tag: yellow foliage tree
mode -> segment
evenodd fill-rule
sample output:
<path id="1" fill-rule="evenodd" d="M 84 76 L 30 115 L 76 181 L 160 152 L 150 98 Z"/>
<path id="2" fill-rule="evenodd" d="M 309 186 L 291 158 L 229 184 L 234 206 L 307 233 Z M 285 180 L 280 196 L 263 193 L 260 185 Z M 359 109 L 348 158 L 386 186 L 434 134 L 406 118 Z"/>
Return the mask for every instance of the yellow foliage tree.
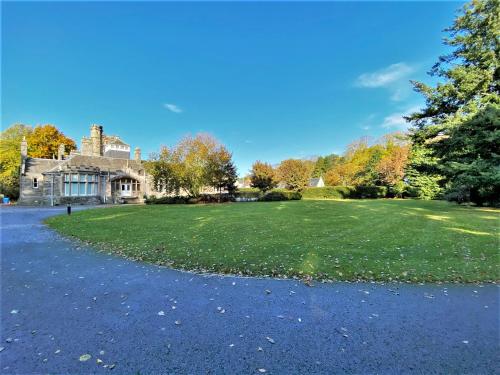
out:
<path id="1" fill-rule="evenodd" d="M 76 144 L 72 139 L 67 137 L 53 125 L 48 124 L 46 125 L 36 126 L 27 138 L 28 144 L 28 156 L 36 158 L 50 158 L 57 157 L 58 149 L 59 145 L 64 144 L 65 146 L 65 152 L 68 153 L 72 150 L 76 149 Z"/>

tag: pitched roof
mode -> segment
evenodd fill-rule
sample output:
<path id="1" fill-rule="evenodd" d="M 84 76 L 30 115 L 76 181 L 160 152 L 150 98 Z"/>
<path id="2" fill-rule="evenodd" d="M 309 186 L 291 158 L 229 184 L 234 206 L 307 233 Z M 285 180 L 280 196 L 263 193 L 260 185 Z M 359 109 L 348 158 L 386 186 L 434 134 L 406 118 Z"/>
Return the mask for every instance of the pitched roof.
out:
<path id="1" fill-rule="evenodd" d="M 117 136 L 111 135 L 103 135 L 103 144 L 105 145 L 109 144 L 120 145 L 130 146 L 127 144 L 123 141 Z"/>
<path id="2" fill-rule="evenodd" d="M 63 160 L 52 159 L 36 158 L 27 158 L 25 164 L 25 171 L 36 173 L 43 173 L 51 169 L 56 168 L 64 162 Z"/>
<path id="3" fill-rule="evenodd" d="M 135 160 L 114 158 L 99 156 L 91 156 L 74 154 L 67 159 L 54 166 L 52 169 L 45 170 L 45 172 L 56 172 L 65 169 L 76 169 L 97 168 L 103 171 L 123 171 L 128 168 L 138 170 L 143 168 L 142 164 Z"/>
<path id="4" fill-rule="evenodd" d="M 320 183 L 318 182 L 322 181 L 322 177 L 318 177 L 320 178 L 311 178 L 309 181 L 309 186 L 311 187 L 315 187 Z"/>

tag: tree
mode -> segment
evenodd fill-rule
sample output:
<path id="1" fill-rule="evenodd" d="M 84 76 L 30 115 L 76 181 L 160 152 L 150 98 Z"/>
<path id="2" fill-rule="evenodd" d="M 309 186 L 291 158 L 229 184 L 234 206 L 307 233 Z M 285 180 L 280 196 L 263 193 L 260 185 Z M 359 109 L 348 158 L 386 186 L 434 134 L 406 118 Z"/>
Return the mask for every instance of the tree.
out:
<path id="1" fill-rule="evenodd" d="M 500 105 L 491 104 L 471 118 L 450 131 L 449 137 L 441 140 L 442 149 L 440 150 L 443 174 L 448 177 L 450 183 L 447 198 L 461 202 L 471 201 L 481 206 L 486 203 L 493 204 L 500 202 Z"/>
<path id="2" fill-rule="evenodd" d="M 29 126 L 21 124 L 15 124 L 0 133 L 0 193 L 15 199 L 19 196 L 19 174 L 21 161 L 20 150 L 21 141 L 32 132 L 32 128 Z"/>
<path id="3" fill-rule="evenodd" d="M 499 104 L 500 76 L 499 56 L 500 46 L 500 2 L 496 0 L 475 0 L 464 6 L 462 13 L 456 18 L 452 26 L 445 30 L 449 35 L 443 42 L 454 50 L 448 55 L 441 56 L 429 74 L 438 78 L 438 83 L 433 87 L 420 82 L 412 82 L 416 91 L 425 97 L 426 107 L 406 118 L 412 123 L 412 139 L 413 143 L 408 172 L 410 187 L 418 191 L 420 181 L 430 182 L 427 187 L 435 185 L 436 191 L 430 195 L 437 195 L 440 189 L 449 184 L 451 176 L 448 171 L 443 170 L 441 160 L 445 155 L 444 143 L 449 142 L 450 137 L 457 136 L 456 129 L 471 119 L 489 105 Z"/>
<path id="4" fill-rule="evenodd" d="M 378 174 L 378 180 L 384 185 L 391 187 L 401 184 L 405 175 L 405 169 L 407 165 L 410 148 L 407 135 L 399 133 L 392 133 L 384 136 L 382 141 L 383 143 L 384 151 L 382 156 L 376 167 L 376 170 Z"/>
<path id="5" fill-rule="evenodd" d="M 236 168 L 232 160 L 232 154 L 222 145 L 208 155 L 206 174 L 208 185 L 214 187 L 219 193 L 220 196 L 223 190 L 227 190 L 232 195 L 236 190 L 237 173 Z"/>
<path id="6" fill-rule="evenodd" d="M 36 126 L 27 138 L 28 146 L 28 153 L 30 157 L 39 158 L 52 158 L 57 157 L 58 149 L 61 144 L 65 144 L 65 151 L 68 155 L 71 150 L 75 150 L 77 148 L 75 143 L 72 139 L 67 137 L 53 125 L 43 125 L 41 126 Z"/>
<path id="7" fill-rule="evenodd" d="M 276 185 L 276 175 L 273 167 L 269 164 L 258 161 L 256 161 L 252 167 L 250 178 L 251 184 L 252 187 L 257 188 L 263 192 L 273 189 Z"/>
<path id="8" fill-rule="evenodd" d="M 288 159 L 281 162 L 277 169 L 277 173 L 279 180 L 285 183 L 287 189 L 297 191 L 302 191 L 308 186 L 310 177 L 312 171 L 308 164 L 301 160 L 295 159 Z"/>
<path id="9" fill-rule="evenodd" d="M 198 134 L 193 137 L 187 136 L 182 139 L 172 148 L 162 147 L 158 154 L 153 154 L 146 164 L 147 171 L 151 176 L 156 190 L 162 192 L 178 195 L 183 191 L 191 197 L 198 197 L 204 187 L 211 186 L 220 192 L 224 189 L 230 192 L 234 192 L 237 178 L 236 169 L 231 158 L 231 153 L 212 136 L 205 134 Z"/>
<path id="10" fill-rule="evenodd" d="M 335 154 L 331 154 L 326 156 L 321 156 L 316 160 L 312 174 L 313 179 L 314 178 L 318 178 L 325 175 L 327 172 L 329 170 L 340 161 L 341 157 Z"/>
<path id="11" fill-rule="evenodd" d="M 152 154 L 149 160 L 145 164 L 146 169 L 151 178 L 156 191 L 165 192 L 168 194 L 172 194 L 179 195 L 182 186 L 180 178 L 178 174 L 178 168 L 172 152 L 168 147 L 161 147 L 159 154 Z"/>
<path id="12" fill-rule="evenodd" d="M 0 135 L 0 192 L 15 199 L 19 196 L 19 171 L 21 162 L 20 149 L 21 141 L 25 137 L 28 143 L 28 157 L 51 158 L 57 155 L 59 144 L 65 144 L 66 152 L 76 149 L 76 145 L 74 141 L 66 136 L 55 127 L 51 125 L 38 126 L 33 129 L 31 126 L 20 124 L 15 124 L 3 131 Z"/>
<path id="13" fill-rule="evenodd" d="M 207 176 L 207 166 L 209 155 L 214 152 L 220 145 L 216 139 L 207 134 L 197 134 L 195 137 L 187 136 L 180 141 L 173 150 L 173 167 L 178 178 L 181 186 L 191 197 L 198 197 L 203 187 L 208 185 Z"/>
<path id="14" fill-rule="evenodd" d="M 336 165 L 326 173 L 325 178 L 325 184 L 328 186 L 347 186 L 352 185 L 353 181 L 354 181 L 354 177 L 357 171 L 353 165 L 349 163 L 344 162 Z"/>

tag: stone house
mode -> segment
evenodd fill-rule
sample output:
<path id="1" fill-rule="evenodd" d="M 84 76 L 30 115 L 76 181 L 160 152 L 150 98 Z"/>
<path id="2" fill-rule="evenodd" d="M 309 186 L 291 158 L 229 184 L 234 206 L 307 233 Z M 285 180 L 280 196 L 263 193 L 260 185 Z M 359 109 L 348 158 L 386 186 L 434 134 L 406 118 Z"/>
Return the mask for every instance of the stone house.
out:
<path id="1" fill-rule="evenodd" d="M 151 194 L 150 183 L 141 158 L 141 152 L 139 148 L 134 149 L 134 159 L 130 158 L 130 146 L 116 136 L 104 135 L 102 126 L 92 125 L 90 129 L 90 137 L 83 137 L 81 143 L 81 149 L 64 156 L 64 145 L 60 145 L 57 159 L 31 158 L 27 156 L 28 145 L 25 139 L 21 142 L 20 195 L 19 204 L 36 205 L 93 204 L 130 202 L 137 203 L 143 202 L 144 194 Z"/>

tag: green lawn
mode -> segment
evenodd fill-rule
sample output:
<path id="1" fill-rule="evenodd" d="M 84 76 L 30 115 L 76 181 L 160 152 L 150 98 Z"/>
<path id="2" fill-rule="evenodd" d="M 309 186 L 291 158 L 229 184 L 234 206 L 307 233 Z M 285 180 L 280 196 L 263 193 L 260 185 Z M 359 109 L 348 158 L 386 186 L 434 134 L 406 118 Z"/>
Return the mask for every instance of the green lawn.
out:
<path id="1" fill-rule="evenodd" d="M 283 202 L 242 203 L 215 205 L 177 205 L 123 206 L 90 210 L 50 218 L 45 222 L 65 235 L 73 236 L 107 250 L 133 259 L 171 266 L 175 268 L 252 275 L 271 275 L 281 277 L 312 275 L 315 279 L 358 280 L 463 281 L 499 281 L 499 238 L 500 210 L 465 207 L 440 201 L 392 200 L 368 200 L 322 201 L 304 200 Z"/>

